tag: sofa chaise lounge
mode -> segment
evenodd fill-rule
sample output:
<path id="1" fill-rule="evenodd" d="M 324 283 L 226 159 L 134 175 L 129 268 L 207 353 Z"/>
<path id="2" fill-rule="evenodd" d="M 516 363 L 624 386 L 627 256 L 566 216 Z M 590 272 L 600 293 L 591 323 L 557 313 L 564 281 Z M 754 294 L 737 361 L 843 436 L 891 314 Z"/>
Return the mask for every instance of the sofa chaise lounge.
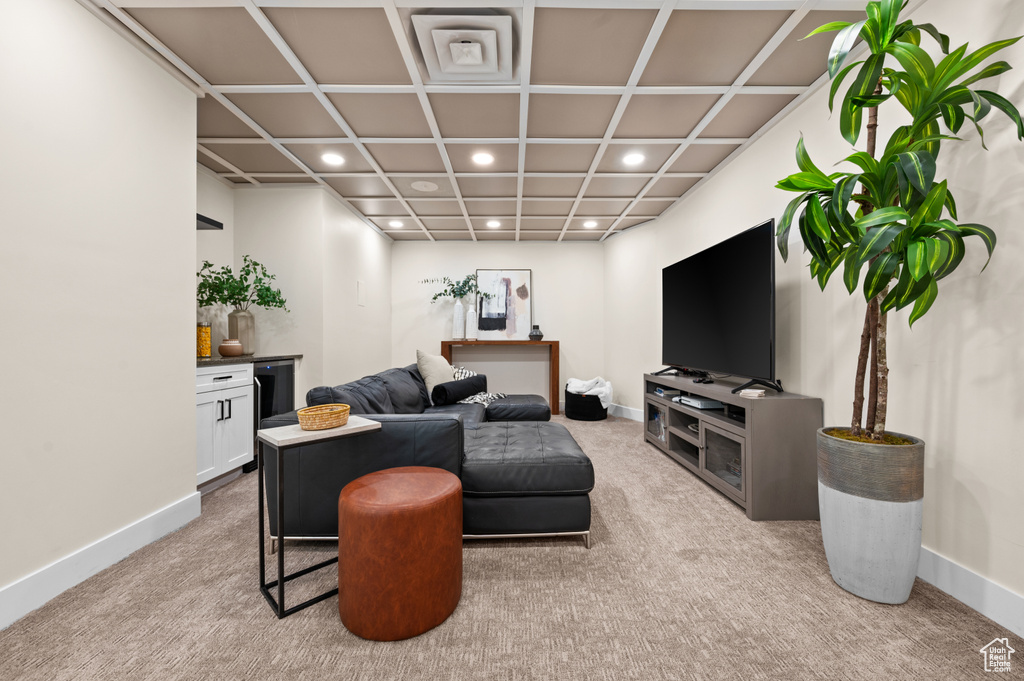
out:
<path id="1" fill-rule="evenodd" d="M 429 466 L 442 468 L 459 476 L 462 482 L 464 534 L 467 538 L 526 536 L 582 535 L 588 548 L 591 513 L 589 494 L 595 483 L 592 463 L 563 425 L 549 422 L 550 410 L 541 396 L 513 395 L 488 405 L 470 404 L 431 406 L 424 381 L 415 365 L 391 369 L 339 386 L 314 388 L 307 393 L 307 404 L 348 403 L 353 413 L 381 422 L 380 431 L 291 450 L 285 460 L 286 500 L 284 538 L 328 539 L 337 537 L 337 504 L 341 489 L 351 480 L 374 471 L 401 466 Z M 276 451 L 267 449 L 265 469 L 271 536 L 280 537 L 276 523 Z M 298 423 L 296 411 L 263 419 L 262 429 Z"/>

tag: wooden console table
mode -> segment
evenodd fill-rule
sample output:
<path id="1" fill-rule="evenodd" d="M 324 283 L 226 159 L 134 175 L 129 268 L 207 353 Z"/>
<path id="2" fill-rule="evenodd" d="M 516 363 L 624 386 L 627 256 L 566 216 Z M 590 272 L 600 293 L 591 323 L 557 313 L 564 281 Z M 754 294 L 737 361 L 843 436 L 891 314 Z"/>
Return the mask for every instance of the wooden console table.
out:
<path id="1" fill-rule="evenodd" d="M 441 342 L 441 354 L 450 364 L 452 360 L 452 346 L 547 346 L 549 350 L 549 404 L 552 415 L 558 415 L 560 398 L 559 381 L 559 341 L 550 341 L 546 340 L 536 341 L 523 340 L 503 341 L 473 340 L 446 340 Z"/>

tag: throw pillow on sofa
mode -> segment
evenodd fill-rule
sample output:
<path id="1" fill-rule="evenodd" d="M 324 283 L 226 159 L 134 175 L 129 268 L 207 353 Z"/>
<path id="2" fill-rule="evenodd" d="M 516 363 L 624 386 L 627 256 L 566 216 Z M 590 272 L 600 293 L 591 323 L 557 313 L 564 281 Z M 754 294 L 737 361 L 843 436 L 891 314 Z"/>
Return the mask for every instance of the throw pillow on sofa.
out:
<path id="1" fill-rule="evenodd" d="M 434 387 L 431 393 L 431 398 L 434 405 L 450 405 L 482 392 L 486 392 L 487 387 L 486 376 L 482 375 L 475 375 L 468 378 L 441 383 Z"/>
<path id="2" fill-rule="evenodd" d="M 453 374 L 453 370 L 450 364 L 442 357 L 438 355 L 430 355 L 420 350 L 417 350 L 417 367 L 424 381 L 428 395 L 432 395 L 435 386 L 444 383 L 452 381 Z"/>

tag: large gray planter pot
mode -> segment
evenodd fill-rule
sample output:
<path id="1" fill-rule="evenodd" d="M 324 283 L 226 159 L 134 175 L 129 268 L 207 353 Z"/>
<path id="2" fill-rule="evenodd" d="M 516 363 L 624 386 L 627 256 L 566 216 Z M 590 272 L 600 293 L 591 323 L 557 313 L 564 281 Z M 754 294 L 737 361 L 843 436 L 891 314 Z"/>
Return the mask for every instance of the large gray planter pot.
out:
<path id="1" fill-rule="evenodd" d="M 913 442 L 908 445 L 890 445 L 855 442 L 833 437 L 824 428 L 817 430 L 819 505 L 823 543 L 832 577 L 839 586 L 860 597 L 880 603 L 898 604 L 908 601 L 917 572 L 921 543 L 923 493 L 924 441 L 910 436 L 892 433 Z"/>
<path id="2" fill-rule="evenodd" d="M 228 316 L 228 334 L 230 338 L 239 340 L 242 346 L 242 355 L 252 355 L 255 351 L 255 323 L 253 314 L 247 310 L 234 309 Z"/>

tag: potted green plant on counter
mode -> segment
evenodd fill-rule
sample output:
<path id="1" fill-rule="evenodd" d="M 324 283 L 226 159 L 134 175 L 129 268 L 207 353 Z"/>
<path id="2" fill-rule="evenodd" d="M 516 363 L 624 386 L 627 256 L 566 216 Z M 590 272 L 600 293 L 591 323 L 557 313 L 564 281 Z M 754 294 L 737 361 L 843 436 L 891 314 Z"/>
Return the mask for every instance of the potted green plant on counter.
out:
<path id="1" fill-rule="evenodd" d="M 266 308 L 281 308 L 287 311 L 286 302 L 280 290 L 270 286 L 276 277 L 268 272 L 267 268 L 246 255 L 238 275 L 234 275 L 231 267 L 225 266 L 216 269 L 210 261 L 205 261 L 197 275 L 197 306 L 202 307 L 218 304 L 223 304 L 235 308 L 228 315 L 228 336 L 240 340 L 243 355 L 252 355 L 255 351 L 254 337 L 255 333 L 254 318 L 249 309 L 254 305 Z"/>
<path id="2" fill-rule="evenodd" d="M 959 131 L 975 128 L 983 147 L 982 119 L 998 110 L 1014 123 L 1018 139 L 1024 138 L 1024 126 L 1017 108 L 998 93 L 976 88 L 975 84 L 1012 68 L 1005 61 L 982 63 L 1020 38 L 997 41 L 970 52 L 966 44 L 950 51 L 948 37 L 931 25 L 899 20 L 900 0 L 867 2 L 865 19 L 855 23 L 831 22 L 809 34 L 838 31 L 827 60 L 831 84 L 829 107 L 838 106 L 841 134 L 851 145 L 857 142 L 866 116 L 866 148 L 842 159 L 852 169 L 827 174 L 812 160 L 801 138 L 796 147 L 797 172 L 779 181 L 778 188 L 799 194 L 787 206 L 778 227 L 778 249 L 785 260 L 790 229 L 795 225 L 810 259 L 810 274 L 823 290 L 834 274 L 852 294 L 860 288 L 867 303 L 856 374 L 852 421 L 850 428 L 822 428 L 818 434 L 819 501 L 823 540 L 832 576 L 841 587 L 867 599 L 889 603 L 905 603 L 913 586 L 920 551 L 923 493 L 924 441 L 886 430 L 888 388 L 887 313 L 908 307 L 911 326 L 936 303 L 940 281 L 960 265 L 968 241 L 980 241 L 991 257 L 997 237 L 990 227 L 961 220 L 949 183 L 936 177 L 936 159 L 942 146 L 961 141 Z M 911 122 L 897 127 L 878 153 L 876 147 L 877 110 L 881 104 L 889 108 L 898 104 L 910 114 Z M 844 65 L 858 36 L 869 50 L 865 59 Z M 933 40 L 942 52 L 936 61 L 920 43 Z M 848 84 L 844 97 L 836 98 L 843 84 Z"/>
<path id="3" fill-rule="evenodd" d="M 480 290 L 477 284 L 477 274 L 471 274 L 458 281 L 454 281 L 449 277 L 425 279 L 419 283 L 443 284 L 442 289 L 433 295 L 431 302 L 435 303 L 438 299 L 450 297 L 454 299 L 452 334 L 452 340 L 475 340 L 477 335 L 477 317 L 475 299 L 470 302 L 469 312 L 464 308 L 462 300 L 469 296 L 478 296 L 489 299 L 489 294 Z"/>

